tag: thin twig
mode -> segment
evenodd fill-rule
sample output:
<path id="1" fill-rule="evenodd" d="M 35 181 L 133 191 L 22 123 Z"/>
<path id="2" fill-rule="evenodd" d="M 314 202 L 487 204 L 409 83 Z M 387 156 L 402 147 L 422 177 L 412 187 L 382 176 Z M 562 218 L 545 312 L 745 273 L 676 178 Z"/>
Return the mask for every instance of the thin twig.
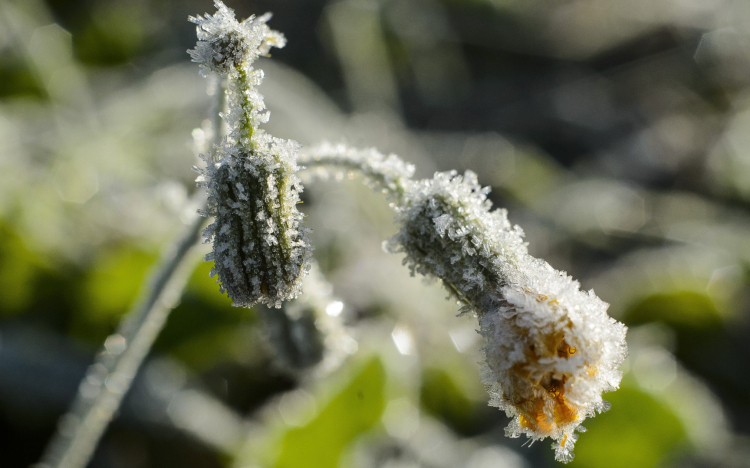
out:
<path id="1" fill-rule="evenodd" d="M 82 468 L 87 465 L 104 431 L 113 418 L 143 361 L 164 325 L 171 310 L 177 305 L 194 263 L 195 257 L 188 254 L 198 242 L 205 218 L 197 217 L 184 231 L 172 247 L 168 250 L 146 285 L 142 297 L 122 320 L 117 332 L 107 338 L 102 349 L 94 363 L 89 367 L 69 412 L 60 419 L 57 432 L 45 450 L 39 468 Z"/>

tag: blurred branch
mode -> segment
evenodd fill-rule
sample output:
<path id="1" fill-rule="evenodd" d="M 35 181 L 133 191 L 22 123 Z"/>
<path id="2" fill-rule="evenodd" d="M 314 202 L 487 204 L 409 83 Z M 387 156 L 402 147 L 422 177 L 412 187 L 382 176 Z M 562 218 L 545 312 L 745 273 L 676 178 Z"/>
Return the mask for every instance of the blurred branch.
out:
<path id="1" fill-rule="evenodd" d="M 117 331 L 106 339 L 102 350 L 82 381 L 77 396 L 68 413 L 60 419 L 57 432 L 46 448 L 39 467 L 80 468 L 86 466 L 107 426 L 112 420 L 150 348 L 163 327 L 170 312 L 178 303 L 192 267 L 194 256 L 188 255 L 198 242 L 205 219 L 197 216 L 168 251 L 149 279 L 143 296 L 123 319 Z"/>

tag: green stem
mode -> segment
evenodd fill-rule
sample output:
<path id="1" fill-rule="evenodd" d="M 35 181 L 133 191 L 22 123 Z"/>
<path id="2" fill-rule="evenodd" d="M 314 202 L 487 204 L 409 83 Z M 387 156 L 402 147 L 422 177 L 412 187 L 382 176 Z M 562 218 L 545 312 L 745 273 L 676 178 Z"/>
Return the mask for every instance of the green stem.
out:
<path id="1" fill-rule="evenodd" d="M 245 67 L 240 66 L 238 69 L 237 88 L 241 94 L 240 99 L 240 103 L 244 119 L 239 130 L 239 139 L 240 145 L 246 137 L 249 146 L 247 148 L 251 153 L 253 149 L 252 139 L 255 129 L 252 125 L 252 119 L 251 119 L 253 107 L 248 92 L 251 88 L 249 81 L 248 73 Z"/>

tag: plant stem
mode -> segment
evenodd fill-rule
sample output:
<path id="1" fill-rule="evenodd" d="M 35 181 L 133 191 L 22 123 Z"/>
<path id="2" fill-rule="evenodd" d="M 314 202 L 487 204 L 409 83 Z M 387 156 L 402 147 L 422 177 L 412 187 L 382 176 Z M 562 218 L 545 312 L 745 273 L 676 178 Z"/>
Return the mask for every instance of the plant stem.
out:
<path id="1" fill-rule="evenodd" d="M 378 153 L 366 150 L 346 149 L 339 147 L 321 147 L 314 150 L 312 154 L 300 153 L 297 163 L 305 170 L 332 171 L 342 170 L 356 172 L 364 176 L 367 181 L 395 200 L 397 205 L 403 204 L 411 182 L 411 174 L 414 169 L 392 154 L 387 159 Z"/>
<path id="2" fill-rule="evenodd" d="M 237 67 L 237 88 L 241 94 L 240 100 L 240 104 L 242 111 L 244 120 L 240 128 L 238 143 L 244 146 L 243 141 L 247 142 L 247 149 L 252 152 L 252 137 L 255 131 L 255 129 L 252 124 L 252 111 L 253 107 L 250 97 L 247 92 L 253 88 L 250 84 L 247 71 L 244 66 Z"/>
<path id="3" fill-rule="evenodd" d="M 83 468 L 88 464 L 106 428 L 113 418 L 148 352 L 165 323 L 170 312 L 178 302 L 193 264 L 189 253 L 198 242 L 205 219 L 198 216 L 187 228 L 163 258 L 144 288 L 143 296 L 123 319 L 116 333 L 108 337 L 94 364 L 89 367 L 69 412 L 60 419 L 57 432 L 47 447 L 38 468 Z M 301 162 L 310 168 L 333 167 L 360 172 L 376 185 L 399 201 L 403 199 L 410 177 L 381 164 L 381 158 L 363 154 L 318 154 L 312 157 L 301 156 Z"/>
<path id="4" fill-rule="evenodd" d="M 103 348 L 81 382 L 78 393 L 68 413 L 60 419 L 57 432 L 46 448 L 39 467 L 52 468 L 82 468 L 87 465 L 104 431 L 115 415 L 137 372 L 166 321 L 171 310 L 177 305 L 194 263 L 195 257 L 188 254 L 198 242 L 205 218 L 196 217 L 165 255 L 147 282 L 142 297 L 124 317 L 117 331 L 106 339 Z"/>

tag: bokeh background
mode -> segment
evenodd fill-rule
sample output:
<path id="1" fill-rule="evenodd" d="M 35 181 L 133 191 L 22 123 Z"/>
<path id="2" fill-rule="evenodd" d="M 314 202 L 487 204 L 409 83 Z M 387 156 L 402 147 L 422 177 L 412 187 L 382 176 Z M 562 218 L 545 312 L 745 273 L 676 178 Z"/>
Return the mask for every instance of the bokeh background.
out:
<path id="1" fill-rule="evenodd" d="M 261 90 L 272 113 L 267 131 L 309 145 L 325 139 L 393 152 L 416 164 L 421 177 L 438 170 L 473 170 L 526 233 L 531 253 L 566 271 L 611 304 L 610 314 L 628 325 L 629 354 L 620 391 L 605 395 L 613 409 L 586 422 L 570 467 L 750 467 L 750 3 L 744 0 L 236 0 L 228 3 L 241 17 L 273 10 L 271 26 L 284 32 L 290 44 L 257 64 L 267 75 Z M 210 0 L 0 0 L 0 466 L 23 467 L 37 461 L 99 347 L 135 299 L 150 268 L 194 210 L 196 146 L 209 115 L 211 96 L 185 50 L 194 46 L 195 32 L 186 16 L 214 11 Z M 293 372 L 279 361 L 260 311 L 232 308 L 208 274 L 211 265 L 198 261 L 185 293 L 89 466 L 143 468 L 357 467 L 508 468 L 557 466 L 548 440 L 531 445 L 502 435 L 508 418 L 492 407 L 479 381 L 479 343 L 475 319 L 456 316 L 458 309 L 439 286 L 410 277 L 400 258 L 383 253 L 379 244 L 396 230 L 386 200 L 345 176 L 341 181 L 310 180 L 303 203 L 320 268 L 345 306 L 340 316 L 358 344 L 338 368 L 324 372 Z"/>

